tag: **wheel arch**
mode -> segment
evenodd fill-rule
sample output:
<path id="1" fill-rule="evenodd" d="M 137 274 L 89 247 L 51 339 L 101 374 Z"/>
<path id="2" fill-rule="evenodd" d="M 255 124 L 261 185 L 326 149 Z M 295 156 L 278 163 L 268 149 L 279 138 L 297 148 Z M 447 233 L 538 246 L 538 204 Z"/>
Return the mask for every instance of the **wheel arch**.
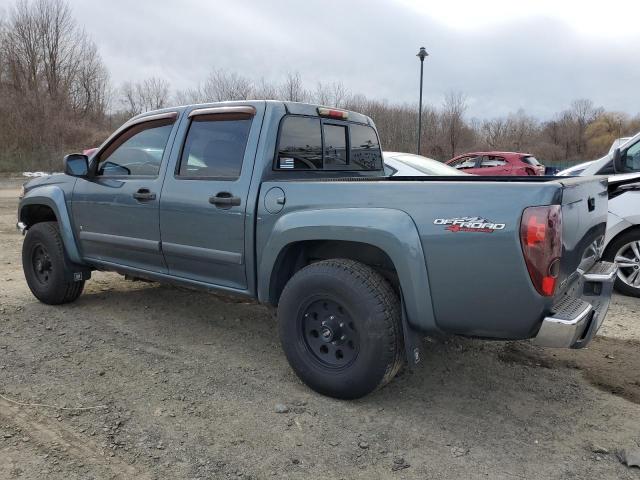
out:
<path id="1" fill-rule="evenodd" d="M 627 234 L 631 232 L 637 232 L 640 236 L 640 224 L 629 224 L 624 228 L 618 231 L 607 241 L 604 249 L 603 256 L 604 256 L 608 253 L 611 246 L 622 236 Z"/>
<path id="2" fill-rule="evenodd" d="M 46 221 L 55 221 L 58 223 L 65 250 L 71 261 L 81 265 L 82 261 L 76 240 L 74 236 L 71 222 L 65 199 L 64 192 L 58 187 L 53 185 L 40 187 L 35 192 L 30 192 L 21 200 L 18 215 L 18 219 L 28 228 L 38 223 Z"/>
<path id="3" fill-rule="evenodd" d="M 417 329 L 424 331 L 437 331 L 432 305 L 425 259 L 417 228 L 408 214 L 399 210 L 375 208 L 346 208 L 337 209 L 297 211 L 281 216 L 271 230 L 271 235 L 261 248 L 258 275 L 258 297 L 261 302 L 276 305 L 286 282 L 301 268 L 315 261 L 333 258 L 346 258 L 359 261 L 372 267 L 384 275 L 402 296 L 409 323 Z"/>

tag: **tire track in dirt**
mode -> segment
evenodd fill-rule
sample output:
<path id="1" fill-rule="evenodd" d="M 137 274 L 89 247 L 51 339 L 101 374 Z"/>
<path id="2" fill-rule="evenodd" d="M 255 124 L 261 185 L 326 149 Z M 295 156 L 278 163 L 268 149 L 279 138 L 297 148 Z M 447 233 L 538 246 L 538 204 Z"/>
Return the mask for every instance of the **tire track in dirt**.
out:
<path id="1" fill-rule="evenodd" d="M 24 449 L 35 449 L 46 455 L 56 454 L 71 462 L 83 464 L 89 464 L 102 470 L 104 474 L 110 474 L 110 478 L 151 480 L 150 476 L 116 457 L 106 457 L 104 450 L 91 439 L 84 435 L 80 435 L 66 427 L 64 423 L 35 413 L 29 408 L 15 406 L 4 399 L 0 399 L 0 418 L 3 425 L 13 425 L 15 429 L 20 431 L 22 437 L 28 439 L 28 443 L 21 441 L 22 445 L 18 450 L 30 456 Z M 6 469 L 14 469 L 21 462 L 9 453 L 4 460 Z"/>

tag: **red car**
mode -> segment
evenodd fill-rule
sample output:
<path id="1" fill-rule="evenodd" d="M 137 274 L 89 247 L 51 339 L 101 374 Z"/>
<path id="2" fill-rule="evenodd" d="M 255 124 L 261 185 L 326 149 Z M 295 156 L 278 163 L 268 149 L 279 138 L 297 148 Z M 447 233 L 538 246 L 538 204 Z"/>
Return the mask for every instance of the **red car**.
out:
<path id="1" fill-rule="evenodd" d="M 545 168 L 533 155 L 525 153 L 505 152 L 478 152 L 468 153 L 457 156 L 445 163 L 457 169 L 462 170 L 467 173 L 490 176 L 522 176 L 533 175 L 542 176 L 545 172 Z"/>
<path id="2" fill-rule="evenodd" d="M 82 153 L 87 156 L 90 157 L 98 150 L 98 147 L 93 147 L 95 148 L 84 149 Z"/>

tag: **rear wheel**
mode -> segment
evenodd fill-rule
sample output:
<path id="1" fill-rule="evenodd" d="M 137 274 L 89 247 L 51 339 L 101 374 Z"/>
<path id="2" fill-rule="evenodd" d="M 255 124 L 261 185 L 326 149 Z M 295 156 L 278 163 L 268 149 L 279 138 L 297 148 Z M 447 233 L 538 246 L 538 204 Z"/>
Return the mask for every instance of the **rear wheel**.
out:
<path id="1" fill-rule="evenodd" d="M 23 244 L 22 255 L 23 269 L 28 286 L 35 297 L 42 302 L 48 304 L 60 304 L 72 302 L 78 298 L 82 292 L 84 285 L 84 281 L 72 281 L 67 279 L 67 259 L 64 252 L 64 247 L 57 222 L 43 222 L 35 225 L 28 230 Z"/>
<path id="2" fill-rule="evenodd" d="M 603 258 L 609 261 L 614 262 L 618 265 L 618 271 L 615 283 L 615 288 L 621 293 L 631 296 L 640 297 L 640 229 L 636 229 L 622 234 L 609 244 Z"/>
<path id="3" fill-rule="evenodd" d="M 353 260 L 338 259 L 323 261 L 310 265 L 297 272 L 287 284 L 281 296 L 278 308 L 279 333 L 283 348 L 290 364 L 300 379 L 319 393 L 338 398 L 350 399 L 361 397 L 389 382 L 399 370 L 403 362 L 403 348 L 399 299 L 387 281 L 372 268 Z"/>

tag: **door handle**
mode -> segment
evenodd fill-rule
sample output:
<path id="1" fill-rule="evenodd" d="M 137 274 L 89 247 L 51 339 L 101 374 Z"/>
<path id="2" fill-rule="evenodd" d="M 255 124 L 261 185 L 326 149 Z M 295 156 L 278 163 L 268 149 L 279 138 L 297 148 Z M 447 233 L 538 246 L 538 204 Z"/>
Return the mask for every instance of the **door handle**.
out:
<path id="1" fill-rule="evenodd" d="M 156 194 L 149 191 L 149 190 L 150 189 L 142 188 L 133 194 L 133 198 L 137 200 L 144 201 L 155 200 L 156 198 Z"/>
<path id="2" fill-rule="evenodd" d="M 221 208 L 229 208 L 233 206 L 241 206 L 241 201 L 240 197 L 233 196 L 230 192 L 221 192 L 217 194 L 209 197 L 209 203 Z"/>

